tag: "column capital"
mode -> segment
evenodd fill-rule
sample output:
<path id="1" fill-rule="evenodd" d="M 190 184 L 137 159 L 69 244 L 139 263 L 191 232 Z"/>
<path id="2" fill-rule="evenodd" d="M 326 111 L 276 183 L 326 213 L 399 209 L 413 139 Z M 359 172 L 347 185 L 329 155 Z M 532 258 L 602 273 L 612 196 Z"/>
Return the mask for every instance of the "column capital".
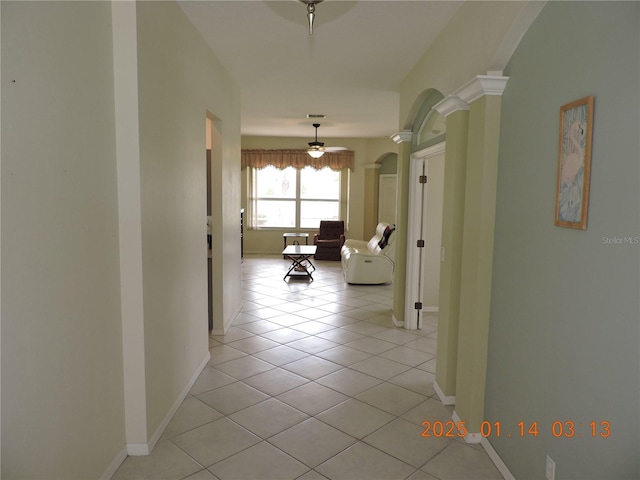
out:
<path id="1" fill-rule="evenodd" d="M 392 140 L 398 144 L 400 144 L 404 142 L 410 142 L 412 139 L 413 133 L 412 131 L 404 130 L 405 131 L 401 131 L 394 134 L 390 137 Z"/>
<path id="2" fill-rule="evenodd" d="M 442 115 L 447 116 L 457 111 L 465 111 L 470 109 L 469 104 L 456 95 L 449 95 L 432 107 Z"/>
<path id="3" fill-rule="evenodd" d="M 463 101 L 469 104 L 481 97 L 486 96 L 501 96 L 503 93 L 509 77 L 489 75 L 479 75 L 457 90 L 454 95 L 459 97 Z"/>

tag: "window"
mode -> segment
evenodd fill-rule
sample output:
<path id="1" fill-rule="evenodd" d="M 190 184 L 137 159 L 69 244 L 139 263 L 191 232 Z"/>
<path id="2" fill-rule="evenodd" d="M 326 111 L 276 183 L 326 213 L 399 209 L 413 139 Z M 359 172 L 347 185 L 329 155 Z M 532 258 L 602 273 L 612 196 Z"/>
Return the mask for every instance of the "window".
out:
<path id="1" fill-rule="evenodd" d="M 292 167 L 281 169 L 271 166 L 260 169 L 251 168 L 252 177 L 251 226 L 255 228 L 285 228 L 312 229 L 318 227 L 320 220 L 338 220 L 340 216 L 341 184 L 341 172 L 333 170 L 327 167 L 317 170 L 311 167 L 296 169 Z"/>
<path id="2" fill-rule="evenodd" d="M 445 119 L 446 117 L 435 110 L 431 110 L 425 119 L 419 131 L 418 144 L 423 144 L 446 133 L 446 126 Z"/>

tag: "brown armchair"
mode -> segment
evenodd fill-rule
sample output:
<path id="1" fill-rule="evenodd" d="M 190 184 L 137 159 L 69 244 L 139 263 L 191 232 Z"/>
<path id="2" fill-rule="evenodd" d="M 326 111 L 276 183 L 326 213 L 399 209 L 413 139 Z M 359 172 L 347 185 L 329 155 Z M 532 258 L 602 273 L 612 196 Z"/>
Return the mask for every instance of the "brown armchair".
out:
<path id="1" fill-rule="evenodd" d="M 317 248 L 314 258 L 318 260 L 330 260 L 341 261 L 341 256 L 340 251 L 345 241 L 344 228 L 344 221 L 320 221 L 320 226 L 319 233 L 314 234 L 314 244 Z"/>

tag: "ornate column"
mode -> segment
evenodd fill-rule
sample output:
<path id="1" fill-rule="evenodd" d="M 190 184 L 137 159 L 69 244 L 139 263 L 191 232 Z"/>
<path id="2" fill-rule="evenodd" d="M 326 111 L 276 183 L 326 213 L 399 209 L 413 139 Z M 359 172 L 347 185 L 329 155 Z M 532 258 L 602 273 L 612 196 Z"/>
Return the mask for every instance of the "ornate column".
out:
<path id="1" fill-rule="evenodd" d="M 447 142 L 445 156 L 444 190 L 441 253 L 438 327 L 436 379 L 434 388 L 443 404 L 455 404 L 458 345 L 458 330 L 460 299 L 460 286 L 462 259 L 462 251 L 467 155 L 469 105 L 454 94 L 437 103 L 433 108 L 446 117 Z"/>
<path id="2" fill-rule="evenodd" d="M 500 76 L 477 76 L 455 94 L 469 105 L 467 159 L 466 170 L 460 286 L 457 365 L 454 419 L 465 421 L 469 434 L 466 440 L 473 443 L 481 441 L 480 426 L 483 420 L 490 309 L 495 216 L 501 99 L 508 78 Z"/>
<path id="3" fill-rule="evenodd" d="M 400 145 L 398 156 L 397 178 L 398 182 L 397 209 L 395 249 L 394 293 L 393 314 L 393 321 L 396 326 L 403 326 L 405 313 L 406 263 L 407 245 L 408 198 L 409 184 L 410 162 L 412 131 L 403 131 L 395 134 L 391 137 L 394 141 Z"/>

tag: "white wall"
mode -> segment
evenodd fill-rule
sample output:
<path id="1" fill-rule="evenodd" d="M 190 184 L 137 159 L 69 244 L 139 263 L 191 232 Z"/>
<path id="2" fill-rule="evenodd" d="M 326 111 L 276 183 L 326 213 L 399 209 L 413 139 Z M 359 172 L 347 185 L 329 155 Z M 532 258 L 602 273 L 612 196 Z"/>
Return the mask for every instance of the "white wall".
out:
<path id="1" fill-rule="evenodd" d="M 240 278 L 238 213 L 240 206 L 240 99 L 237 87 L 174 2 L 143 2 L 128 5 L 112 18 L 112 2 L 2 2 L 2 148 L 1 167 L 2 219 L 2 477 L 7 478 L 50 478 L 81 479 L 107 477 L 123 459 L 129 442 L 150 447 L 208 355 L 207 304 L 205 119 L 208 113 L 220 120 L 220 160 L 215 173 L 224 187 L 214 208 L 219 213 L 222 241 L 217 254 L 238 260 L 220 263 L 225 285 L 217 285 L 224 302 L 220 322 L 229 323 L 240 304 Z M 124 315 L 129 303 L 120 299 L 130 272 L 119 270 L 121 256 L 136 252 L 133 235 L 123 235 L 119 246 L 119 225 L 130 226 L 129 206 L 139 208 L 139 262 L 131 271 L 141 278 L 136 307 Z M 122 42 L 113 42 L 112 25 L 127 21 L 133 55 L 121 57 Z M 141 386 L 134 392 L 136 426 L 129 430 L 130 406 L 124 378 Z M 132 166 L 127 162 L 138 162 L 140 180 L 127 183 L 116 169 Z M 114 89 L 114 73 L 120 79 L 133 79 L 138 76 L 132 87 Z M 130 337 L 131 320 L 140 321 L 141 337 Z M 135 369 L 123 357 L 123 342 L 128 352 L 136 354 Z M 123 94 L 135 102 L 136 90 L 138 105 L 122 110 Z M 117 133 L 136 136 L 116 143 Z M 123 118 L 136 128 L 121 130 Z M 129 148 L 137 141 L 141 148 Z"/>
<path id="2" fill-rule="evenodd" d="M 2 478 L 52 478 L 83 479 L 100 477 L 124 445 L 122 357 L 118 255 L 118 216 L 114 127 L 111 12 L 108 2 L 2 2 L 2 160 Z"/>
<path id="3" fill-rule="evenodd" d="M 142 230 L 147 398 L 149 435 L 153 435 L 208 351 L 207 325 L 206 168 L 206 112 L 218 118 L 222 144 L 220 162 L 212 162 L 212 179 L 216 184 L 213 209 L 219 220 L 215 226 L 214 263 L 225 281 L 214 284 L 219 300 L 224 299 L 221 318 L 214 318 L 214 323 L 229 324 L 240 305 L 240 244 L 239 240 L 240 172 L 239 93 L 227 74 L 179 7 L 174 2 L 141 2 L 137 4 L 142 214 Z"/>

